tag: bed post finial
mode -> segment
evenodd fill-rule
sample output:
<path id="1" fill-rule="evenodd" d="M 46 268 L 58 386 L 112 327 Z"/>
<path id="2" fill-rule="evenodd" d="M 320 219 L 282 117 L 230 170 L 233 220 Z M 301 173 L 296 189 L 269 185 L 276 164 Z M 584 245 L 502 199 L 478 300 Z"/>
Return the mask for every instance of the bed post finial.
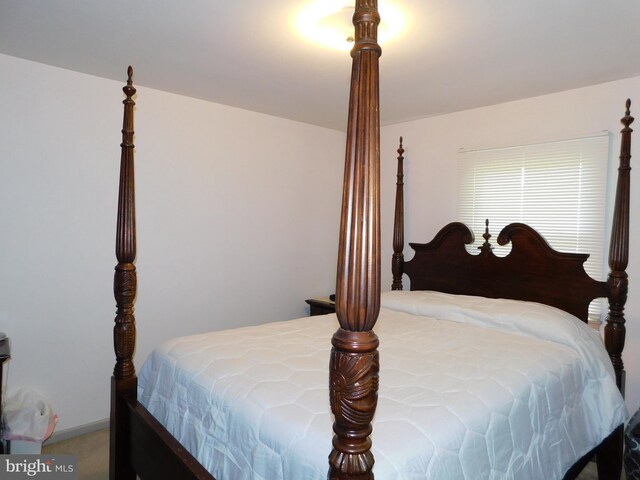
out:
<path id="1" fill-rule="evenodd" d="M 492 252 L 493 248 L 488 240 L 493 236 L 489 232 L 489 219 L 485 219 L 485 231 L 482 236 L 485 240 L 483 244 L 477 248 L 481 251 L 481 255 L 488 255 Z"/>
<path id="2" fill-rule="evenodd" d="M 129 65 L 127 85 L 122 88 L 125 94 L 122 136 L 119 190 L 116 241 L 116 255 L 118 262 L 115 268 L 114 281 L 114 294 L 117 306 L 113 336 L 116 361 L 112 378 L 111 393 L 110 450 L 110 480 L 132 480 L 136 478 L 135 473 L 128 461 L 128 441 L 127 434 L 128 428 L 127 399 L 136 399 L 137 379 L 133 362 L 136 339 L 134 304 L 137 288 L 137 280 L 135 264 L 136 250 L 135 204 L 134 173 L 133 114 L 135 103 L 132 98 L 136 91 L 132 84 L 133 69 Z"/>
<path id="3" fill-rule="evenodd" d="M 402 282 L 404 258 L 403 252 L 404 242 L 404 205 L 403 188 L 404 184 L 403 179 L 403 155 L 404 151 L 403 146 L 403 137 L 400 135 L 397 161 L 397 176 L 395 206 L 394 227 L 393 243 L 392 270 L 393 279 L 392 286 L 392 290 L 402 290 L 403 286 Z"/>
<path id="4" fill-rule="evenodd" d="M 606 347 L 611 359 L 616 375 L 617 385 L 624 394 L 625 382 L 624 366 L 622 358 L 626 333 L 624 311 L 628 290 L 628 277 L 626 270 L 628 263 L 629 236 L 630 184 L 631 134 L 633 130 L 629 127 L 634 120 L 630 113 L 631 102 L 629 98 L 626 103 L 626 110 L 625 115 L 621 120 L 624 126 L 621 132 L 621 149 L 612 228 L 609 255 L 609 263 L 610 271 L 608 279 L 609 291 L 609 310 L 604 331 Z"/>
<path id="5" fill-rule="evenodd" d="M 333 447 L 329 457 L 329 480 L 372 480 L 374 459 L 371 450 L 371 426 L 377 403 L 379 362 L 377 337 L 373 330 L 380 310 L 380 182 L 379 175 L 380 165 L 379 74 L 378 67 L 381 50 L 377 42 L 377 29 L 380 19 L 377 9 L 377 0 L 357 0 L 353 21 L 355 29 L 355 44 L 351 52 L 352 69 L 339 246 L 336 293 L 336 311 L 341 327 L 333 334 L 330 362 L 330 399 L 332 411 L 335 417 Z"/>

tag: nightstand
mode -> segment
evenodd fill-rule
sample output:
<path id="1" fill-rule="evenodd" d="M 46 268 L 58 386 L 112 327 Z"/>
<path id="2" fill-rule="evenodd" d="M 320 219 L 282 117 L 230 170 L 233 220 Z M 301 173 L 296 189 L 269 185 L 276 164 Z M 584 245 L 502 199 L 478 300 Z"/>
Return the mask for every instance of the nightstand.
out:
<path id="1" fill-rule="evenodd" d="M 307 299 L 306 302 L 310 307 L 310 316 L 329 314 L 330 313 L 335 313 L 335 302 L 326 297 L 321 298 Z"/>

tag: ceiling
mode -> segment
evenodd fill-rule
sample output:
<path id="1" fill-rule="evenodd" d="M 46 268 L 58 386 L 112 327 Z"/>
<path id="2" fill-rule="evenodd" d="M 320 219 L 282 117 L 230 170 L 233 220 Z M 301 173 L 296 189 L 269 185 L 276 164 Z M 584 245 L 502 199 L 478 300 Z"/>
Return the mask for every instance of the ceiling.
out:
<path id="1" fill-rule="evenodd" d="M 129 63 L 135 67 L 135 84 L 331 128 L 345 129 L 351 61 L 348 52 L 325 49 L 300 39 L 292 25 L 295 14 L 308 2 L 304 0 L 0 0 L 0 53 L 112 79 L 124 81 Z M 384 47 L 381 62 L 381 115 L 383 125 L 581 87 L 640 75 L 640 0 L 390 0 L 406 14 L 406 31 Z"/>

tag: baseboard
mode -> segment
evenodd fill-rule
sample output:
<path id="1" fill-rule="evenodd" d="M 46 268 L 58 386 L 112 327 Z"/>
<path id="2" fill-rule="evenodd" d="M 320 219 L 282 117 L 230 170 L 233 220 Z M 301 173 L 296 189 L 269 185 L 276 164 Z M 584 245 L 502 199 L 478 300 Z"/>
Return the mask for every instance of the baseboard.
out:
<path id="1" fill-rule="evenodd" d="M 97 431 L 100 430 L 109 428 L 109 419 L 107 418 L 102 420 L 63 430 L 54 433 L 46 442 L 46 445 L 59 442 Z"/>

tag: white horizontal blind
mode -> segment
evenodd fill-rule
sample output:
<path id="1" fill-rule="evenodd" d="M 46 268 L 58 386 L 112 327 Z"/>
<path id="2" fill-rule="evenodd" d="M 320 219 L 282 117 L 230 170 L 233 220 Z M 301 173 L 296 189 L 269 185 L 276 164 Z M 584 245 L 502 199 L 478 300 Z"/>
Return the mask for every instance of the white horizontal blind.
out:
<path id="1" fill-rule="evenodd" d="M 604 132 L 597 135 L 574 139 L 511 147 L 459 151 L 459 175 L 458 218 L 472 229 L 476 238 L 475 245 L 467 247 L 471 253 L 478 253 L 477 247 L 484 241 L 482 237 L 485 227 L 485 219 L 489 219 L 495 255 L 506 255 L 511 247 L 497 245 L 497 235 L 505 225 L 515 222 L 526 223 L 539 231 L 553 248 L 562 252 L 591 254 L 584 268 L 594 279 L 603 280 L 604 261 L 606 177 L 610 136 Z M 597 315 L 598 307 L 590 309 L 591 314 Z"/>

